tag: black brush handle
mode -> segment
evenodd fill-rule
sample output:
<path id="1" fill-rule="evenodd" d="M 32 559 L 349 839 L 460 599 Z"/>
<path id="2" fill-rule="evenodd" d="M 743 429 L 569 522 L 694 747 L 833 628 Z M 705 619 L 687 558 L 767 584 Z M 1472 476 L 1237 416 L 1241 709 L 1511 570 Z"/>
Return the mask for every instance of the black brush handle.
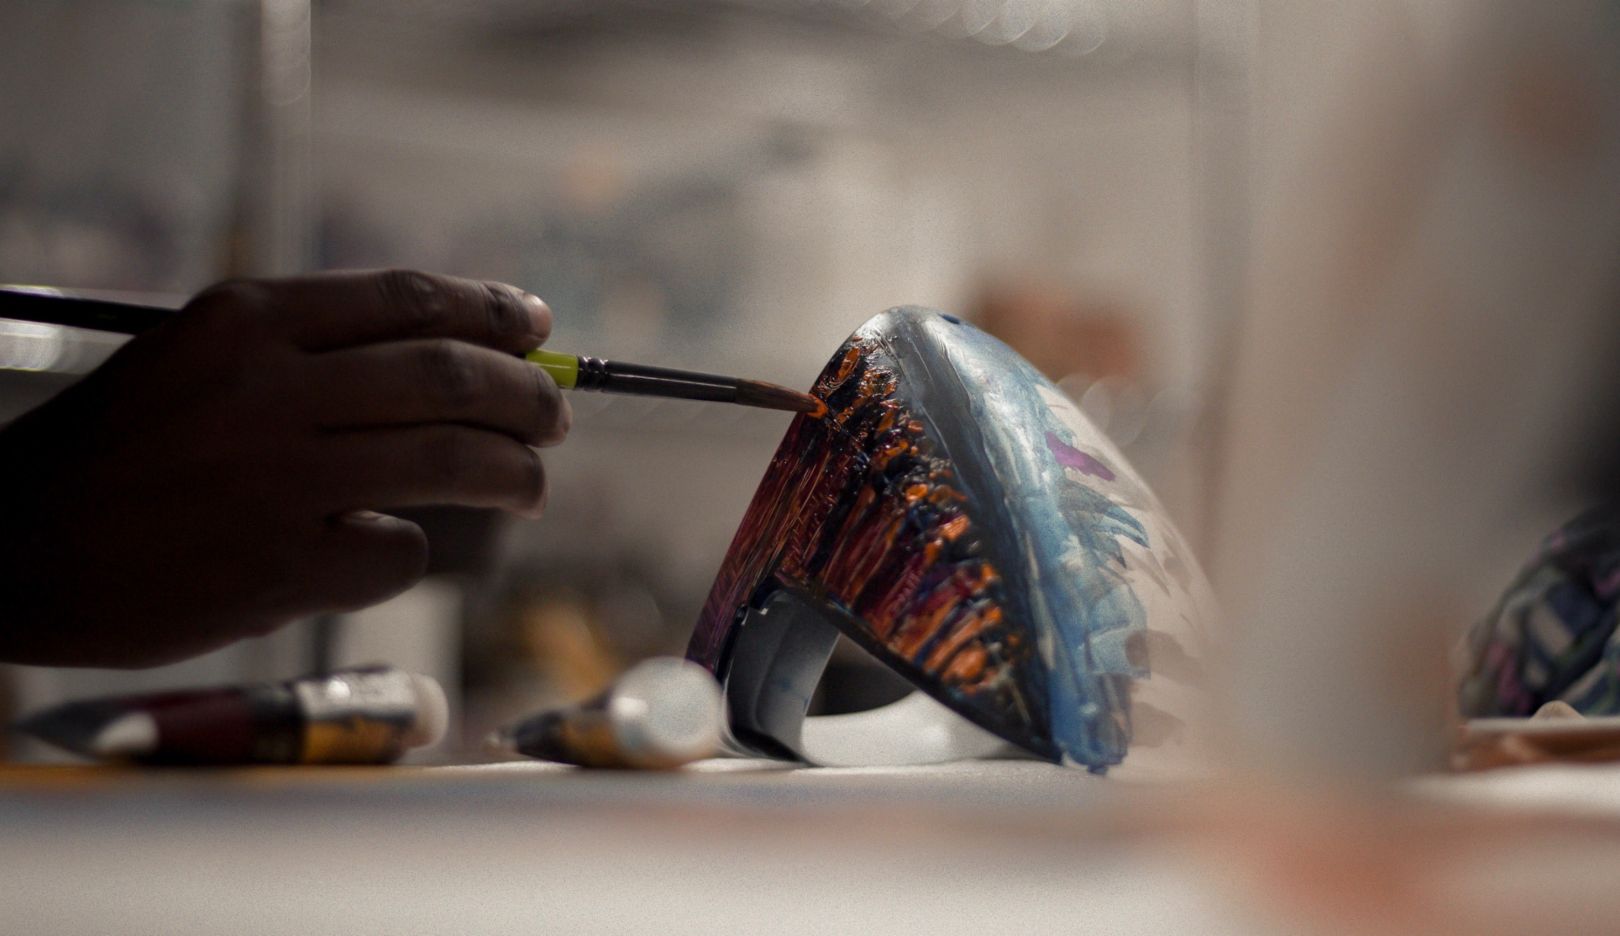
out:
<path id="1" fill-rule="evenodd" d="M 737 382 L 735 378 L 606 360 L 582 355 L 579 359 L 580 365 L 575 389 L 582 390 L 717 402 L 736 402 Z"/>
<path id="2" fill-rule="evenodd" d="M 70 295 L 51 290 L 10 287 L 0 287 L 0 318 L 134 335 L 147 331 L 173 316 L 173 309 Z"/>
<path id="3" fill-rule="evenodd" d="M 0 286 L 0 318 L 134 335 L 150 330 L 173 316 L 176 309 L 73 294 L 47 288 Z M 760 406 L 781 409 L 791 408 L 775 403 L 739 398 L 739 378 L 579 356 L 580 365 L 575 389 Z"/>
<path id="4" fill-rule="evenodd" d="M 729 387 L 735 387 L 739 379 L 735 377 L 609 360 L 603 362 L 607 375 L 619 378 L 638 378 Z"/>

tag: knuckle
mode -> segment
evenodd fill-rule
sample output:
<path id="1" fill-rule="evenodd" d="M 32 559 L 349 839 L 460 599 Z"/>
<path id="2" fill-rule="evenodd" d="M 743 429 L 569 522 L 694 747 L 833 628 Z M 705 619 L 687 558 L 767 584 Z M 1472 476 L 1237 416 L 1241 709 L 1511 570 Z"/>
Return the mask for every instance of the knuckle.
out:
<path id="1" fill-rule="evenodd" d="M 437 277 L 411 269 L 388 269 L 376 275 L 377 287 L 387 314 L 401 321 L 409 332 L 429 332 L 443 327 L 447 316 L 447 294 L 443 284 Z"/>
<path id="2" fill-rule="evenodd" d="M 420 371 L 430 393 L 453 411 L 462 411 L 474 405 L 484 396 L 487 387 L 482 367 L 469 348 L 448 339 L 428 343 L 420 353 Z"/>
<path id="3" fill-rule="evenodd" d="M 208 326 L 234 325 L 266 315 L 272 306 L 272 287 L 266 282 L 239 278 L 219 282 L 198 293 L 186 308 L 187 314 L 195 321 Z"/>
<path id="4" fill-rule="evenodd" d="M 264 282 L 242 278 L 232 278 L 213 284 L 198 294 L 192 304 L 202 307 L 217 308 L 221 307 L 236 309 L 261 307 L 267 303 L 267 297 L 270 287 Z"/>
<path id="5" fill-rule="evenodd" d="M 462 489 L 473 468 L 466 431 L 452 427 L 430 432 L 424 445 L 423 464 L 433 484 L 447 492 L 456 492 Z"/>
<path id="6" fill-rule="evenodd" d="M 479 294 L 489 335 L 495 339 L 520 338 L 532 333 L 527 312 L 523 309 L 521 300 L 514 290 L 497 284 L 479 283 Z"/>

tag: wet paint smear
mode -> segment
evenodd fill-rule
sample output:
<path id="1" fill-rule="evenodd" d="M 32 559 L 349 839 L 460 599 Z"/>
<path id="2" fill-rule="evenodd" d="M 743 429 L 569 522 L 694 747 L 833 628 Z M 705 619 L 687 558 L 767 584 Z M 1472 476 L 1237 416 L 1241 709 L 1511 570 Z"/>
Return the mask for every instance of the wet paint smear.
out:
<path id="1" fill-rule="evenodd" d="M 1008 624 L 1002 577 L 985 553 L 951 462 L 937 450 L 923 423 L 896 398 L 897 379 L 878 343 L 857 335 L 811 391 L 829 406 L 823 419 L 795 418 L 747 511 L 695 629 L 687 656 L 712 668 L 739 610 L 774 586 L 794 589 L 835 612 L 844 633 L 913 674 L 916 683 L 946 694 L 990 728 L 1024 740 L 1033 750 L 1052 751 L 1040 700 L 1027 697 L 1034 647 L 1023 631 Z"/>
<path id="2" fill-rule="evenodd" d="M 1065 467 L 1074 469 L 1084 474 L 1100 478 L 1106 481 L 1116 481 L 1116 475 L 1107 465 L 1094 457 L 1062 441 L 1055 433 L 1049 431 L 1045 433 L 1045 444 L 1058 463 Z"/>

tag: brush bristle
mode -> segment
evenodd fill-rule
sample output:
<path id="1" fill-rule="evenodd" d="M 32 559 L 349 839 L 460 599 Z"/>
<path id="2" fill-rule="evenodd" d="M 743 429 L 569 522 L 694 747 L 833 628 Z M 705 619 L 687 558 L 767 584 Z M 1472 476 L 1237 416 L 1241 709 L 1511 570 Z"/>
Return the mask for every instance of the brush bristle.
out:
<path id="1" fill-rule="evenodd" d="M 816 419 L 826 414 L 826 405 L 814 396 L 784 387 L 759 381 L 739 380 L 736 401 L 741 404 L 807 414 Z"/>

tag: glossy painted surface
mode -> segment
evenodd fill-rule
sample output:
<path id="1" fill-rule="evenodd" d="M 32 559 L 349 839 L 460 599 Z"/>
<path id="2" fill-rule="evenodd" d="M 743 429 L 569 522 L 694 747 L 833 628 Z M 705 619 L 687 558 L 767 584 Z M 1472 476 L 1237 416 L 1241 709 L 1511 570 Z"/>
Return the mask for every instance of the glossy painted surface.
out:
<path id="1" fill-rule="evenodd" d="M 1214 615 L 1201 574 L 1144 484 L 1060 392 L 1003 343 L 947 315 L 907 307 L 869 320 L 835 355 L 812 391 L 830 407 L 826 419 L 795 418 L 747 512 L 694 632 L 687 655 L 719 672 L 739 620 L 784 588 L 804 598 L 844 632 L 957 713 L 1042 757 L 1101 769 L 1121 762 L 1132 743 L 1161 744 L 1185 733 L 1175 700 L 1197 683 L 1202 629 Z M 1140 691 L 1151 678 L 1171 691 L 1151 700 Z"/>

